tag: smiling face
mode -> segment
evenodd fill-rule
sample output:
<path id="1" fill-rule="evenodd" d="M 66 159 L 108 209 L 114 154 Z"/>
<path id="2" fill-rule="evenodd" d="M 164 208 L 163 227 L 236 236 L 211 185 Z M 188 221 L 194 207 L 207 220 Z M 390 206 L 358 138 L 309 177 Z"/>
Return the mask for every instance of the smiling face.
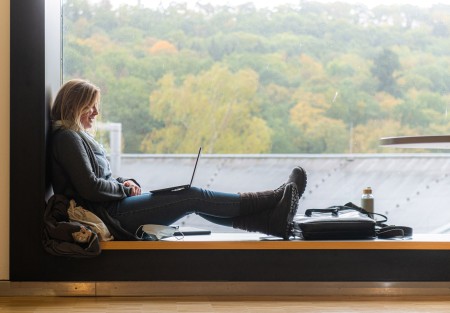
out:
<path id="1" fill-rule="evenodd" d="M 76 79 L 72 79 L 65 83 L 59 90 L 52 107 L 51 111 L 52 121 L 57 122 L 59 121 L 63 127 L 77 131 L 86 130 L 92 130 L 99 111 L 99 106 L 101 97 L 99 88 L 86 80 Z"/>
<path id="2" fill-rule="evenodd" d="M 80 121 L 84 129 L 87 130 L 91 129 L 93 126 L 96 118 L 99 113 L 98 110 L 98 102 L 96 102 L 89 106 L 89 108 L 80 116 Z"/>

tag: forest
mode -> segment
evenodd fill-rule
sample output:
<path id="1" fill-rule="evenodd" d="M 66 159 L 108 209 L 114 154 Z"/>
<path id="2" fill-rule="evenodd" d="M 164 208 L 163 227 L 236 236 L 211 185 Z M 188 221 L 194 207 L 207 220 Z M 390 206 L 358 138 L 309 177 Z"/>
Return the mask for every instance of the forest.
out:
<path id="1" fill-rule="evenodd" d="M 201 144 L 207 154 L 286 154 L 386 153 L 386 148 L 379 147 L 379 137 L 402 135 L 434 135 L 450 133 L 448 110 L 450 103 L 450 5 L 438 5 L 428 8 L 421 8 L 410 5 L 368 6 L 341 3 L 325 4 L 300 0 L 298 5 L 281 5 L 271 8 L 259 8 L 250 2 L 239 6 L 171 3 L 154 7 L 145 6 L 145 0 L 126 5 L 114 6 L 108 1 L 64 0 L 63 7 L 63 79 L 84 78 L 99 86 L 102 92 L 100 121 L 122 123 L 123 153 L 193 153 Z"/>

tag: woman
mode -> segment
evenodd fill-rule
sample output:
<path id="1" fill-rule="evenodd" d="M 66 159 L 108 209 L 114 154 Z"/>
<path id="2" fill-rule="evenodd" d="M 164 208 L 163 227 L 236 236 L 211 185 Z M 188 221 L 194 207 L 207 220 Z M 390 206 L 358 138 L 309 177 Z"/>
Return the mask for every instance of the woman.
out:
<path id="1" fill-rule="evenodd" d="M 134 236 L 122 236 L 117 232 L 134 234 L 142 224 L 152 224 L 169 225 L 188 214 L 195 213 L 214 223 L 245 230 L 259 232 L 287 239 L 291 236 L 292 221 L 297 209 L 299 199 L 306 188 L 306 172 L 298 166 L 293 170 L 287 182 L 277 189 L 262 192 L 237 194 L 212 191 L 193 187 L 187 190 L 159 194 L 143 193 L 139 184 L 134 179 L 113 178 L 104 150 L 88 132 L 92 130 L 99 111 L 100 89 L 86 80 L 73 79 L 62 86 L 56 97 L 51 110 L 51 115 L 53 126 L 51 151 L 52 165 L 52 182 L 54 193 L 64 195 L 98 215 L 106 224 L 117 240 L 135 239 Z"/>

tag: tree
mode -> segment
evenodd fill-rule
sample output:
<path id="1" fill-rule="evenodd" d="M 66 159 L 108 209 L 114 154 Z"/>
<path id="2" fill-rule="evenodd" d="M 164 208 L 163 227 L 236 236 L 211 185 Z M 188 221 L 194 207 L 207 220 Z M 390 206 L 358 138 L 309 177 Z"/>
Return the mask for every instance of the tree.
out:
<path id="1" fill-rule="evenodd" d="M 400 96 L 401 93 L 397 85 L 396 78 L 394 75 L 396 71 L 400 70 L 400 62 L 398 56 L 392 51 L 386 48 L 384 48 L 381 53 L 376 56 L 374 60 L 374 65 L 372 69 L 372 74 L 377 78 L 379 83 L 378 87 L 378 91 L 384 91 L 389 93 L 395 96 Z"/>
<path id="2" fill-rule="evenodd" d="M 159 40 L 151 47 L 148 50 L 150 54 L 172 54 L 177 52 L 177 48 L 171 43 L 165 40 Z"/>
<path id="3" fill-rule="evenodd" d="M 150 153 L 186 153 L 191 152 L 193 147 L 202 145 L 207 153 L 266 153 L 270 151 L 271 142 L 270 137 L 271 133 L 264 120 L 258 117 L 260 105 L 255 96 L 258 86 L 258 75 L 252 70 L 242 70 L 232 74 L 226 67 L 215 65 L 209 70 L 197 76 L 188 76 L 178 86 L 174 76 L 170 74 L 163 77 L 159 83 L 159 88 L 152 93 L 150 99 L 150 113 L 153 118 L 161 123 L 162 127 L 153 129 L 145 138 L 142 144 L 142 151 Z"/>
<path id="4" fill-rule="evenodd" d="M 291 123 L 296 126 L 301 134 L 301 140 L 297 140 L 298 152 L 309 153 L 342 153 L 346 151 L 348 137 L 346 127 L 342 120 L 335 119 L 327 117 L 325 113 L 327 105 L 325 98 L 319 94 L 306 93 L 302 94 L 302 101 L 298 103 L 295 107 L 291 109 Z"/>
<path id="5" fill-rule="evenodd" d="M 353 153 L 380 153 L 399 152 L 398 148 L 387 148 L 379 145 L 379 141 L 381 137 L 402 136 L 409 136 L 418 135 L 418 131 L 403 125 L 397 120 L 385 119 L 383 120 L 372 120 L 363 125 L 359 125 L 354 128 L 352 142 L 353 140 Z"/>
<path id="6" fill-rule="evenodd" d="M 395 111 L 403 125 L 407 125 L 413 128 L 418 129 L 425 130 L 433 123 L 440 120 L 447 112 L 448 104 L 444 102 L 444 98 L 437 93 L 423 92 L 412 89 L 408 93 L 407 97 L 397 106 Z"/>
<path id="7" fill-rule="evenodd" d="M 271 153 L 298 153 L 299 151 L 297 145 L 293 144 L 296 138 L 300 138 L 301 134 L 299 128 L 292 124 L 290 120 L 290 111 L 295 104 L 292 98 L 292 90 L 288 88 L 274 84 L 270 84 L 259 89 L 259 96 L 262 102 L 261 110 L 262 116 L 272 131 L 272 144 Z"/>
<path id="8" fill-rule="evenodd" d="M 260 83 L 263 85 L 275 84 L 281 86 L 290 86 L 294 85 L 297 86 L 300 80 L 300 76 L 293 65 L 287 62 L 282 53 L 264 54 L 257 54 L 251 53 L 237 54 L 228 57 L 224 60 L 232 71 L 237 71 L 244 68 L 249 68 L 258 73 Z"/>
<path id="9" fill-rule="evenodd" d="M 107 86 L 102 93 L 102 120 L 106 122 L 118 122 L 122 123 L 123 144 L 124 144 L 123 150 L 127 153 L 136 153 L 140 152 L 140 146 L 144 137 L 156 124 L 151 117 L 147 110 L 148 106 L 148 86 L 144 81 L 132 76 L 128 76 L 106 82 Z"/>

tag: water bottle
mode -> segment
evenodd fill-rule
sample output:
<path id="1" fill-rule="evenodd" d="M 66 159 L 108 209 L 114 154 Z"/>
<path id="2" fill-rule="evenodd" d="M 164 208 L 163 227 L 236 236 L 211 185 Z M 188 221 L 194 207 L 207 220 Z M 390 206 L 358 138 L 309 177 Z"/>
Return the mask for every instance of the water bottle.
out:
<path id="1" fill-rule="evenodd" d="M 363 189 L 363 192 L 361 198 L 361 207 L 370 213 L 374 213 L 374 198 L 371 187 L 367 187 Z"/>

